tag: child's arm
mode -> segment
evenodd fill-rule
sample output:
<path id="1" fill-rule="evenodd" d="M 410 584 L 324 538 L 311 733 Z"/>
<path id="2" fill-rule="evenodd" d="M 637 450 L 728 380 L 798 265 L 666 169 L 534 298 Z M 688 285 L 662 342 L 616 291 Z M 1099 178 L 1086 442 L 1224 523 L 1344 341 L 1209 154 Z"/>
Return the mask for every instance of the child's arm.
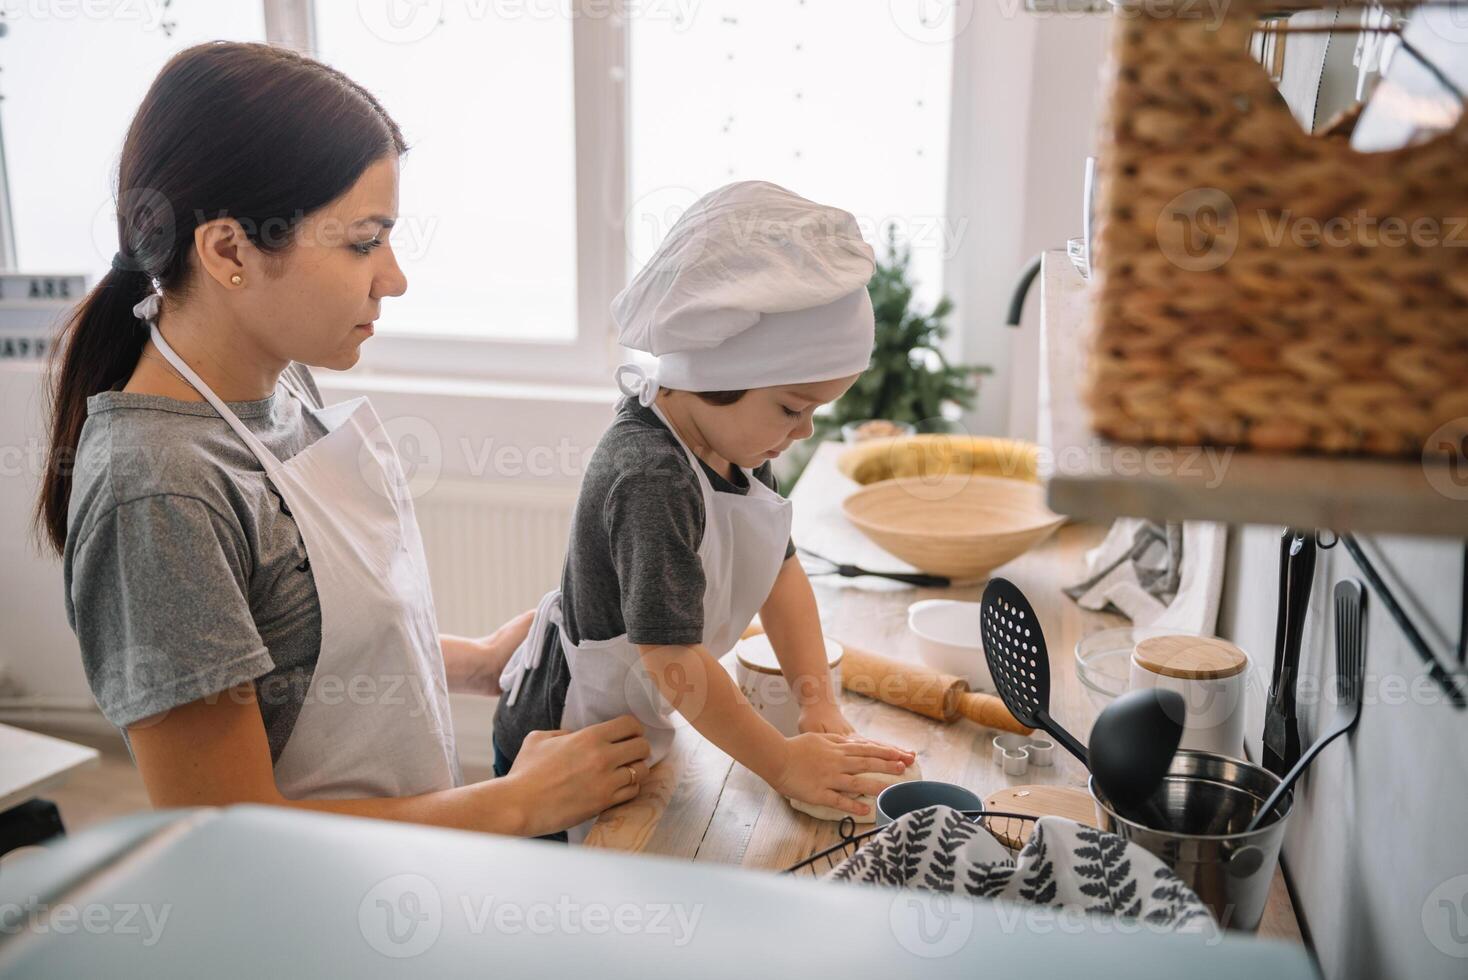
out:
<path id="1" fill-rule="evenodd" d="M 817 605 L 809 580 L 798 558 L 793 555 L 786 559 L 771 591 L 760 611 L 760 621 L 770 641 L 788 684 L 801 708 L 799 727 L 801 732 L 829 732 L 839 734 L 852 734 L 855 730 L 845 718 L 833 697 L 829 677 L 829 670 Z"/>
<path id="2" fill-rule="evenodd" d="M 711 742 L 751 770 L 780 793 L 808 802 L 837 808 L 861 816 L 869 809 L 847 794 L 876 795 L 884 786 L 870 778 L 858 778 L 857 774 L 876 772 L 900 774 L 913 759 L 912 753 L 853 736 L 807 733 L 787 739 L 754 710 L 722 666 L 703 645 L 638 646 L 642 664 L 669 704 Z"/>

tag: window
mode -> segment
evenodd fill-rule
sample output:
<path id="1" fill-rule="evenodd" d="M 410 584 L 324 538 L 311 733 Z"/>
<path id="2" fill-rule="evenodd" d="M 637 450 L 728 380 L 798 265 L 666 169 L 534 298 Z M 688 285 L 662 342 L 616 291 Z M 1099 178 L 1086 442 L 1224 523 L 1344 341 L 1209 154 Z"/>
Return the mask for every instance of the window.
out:
<path id="1" fill-rule="evenodd" d="M 660 4 L 646 4 L 647 14 L 631 19 L 629 236 L 634 270 L 644 263 L 673 220 L 697 197 L 727 182 L 742 179 L 767 179 L 806 197 L 850 211 L 859 219 L 865 237 L 882 254 L 887 225 L 894 225 L 899 241 L 911 242 L 919 300 L 932 304 L 940 294 L 943 257 L 966 229 L 949 227 L 944 210 L 951 67 L 951 26 L 922 20 L 943 13 L 931 0 L 854 3 L 844 0 L 768 3 L 704 0 L 686 7 L 686 16 L 657 16 Z"/>
<path id="2" fill-rule="evenodd" d="M 625 30 L 609 4 L 572 0 L 369 0 L 357 3 L 315 3 L 316 54 L 373 90 L 403 129 L 411 148 L 403 163 L 399 223 L 392 240 L 410 282 L 408 294 L 383 305 L 382 331 L 362 352 L 368 370 L 607 384 L 617 356 L 608 307 L 627 276 L 621 225 L 625 194 Z"/>
<path id="3" fill-rule="evenodd" d="M 85 3 L 23 4 L 0 48 L 4 135 L 20 260 L 29 268 L 103 272 L 116 246 L 110 183 L 126 125 L 157 70 L 175 50 L 210 38 L 257 39 L 286 37 L 313 38 L 313 53 L 371 89 L 400 124 L 411 147 L 403 162 L 399 223 L 391 238 L 410 282 L 407 294 L 384 304 L 379 334 L 362 352 L 365 370 L 607 384 L 618 356 L 609 311 L 611 300 L 692 200 L 731 179 L 762 178 L 854 213 L 879 251 L 889 225 L 912 249 L 920 302 L 934 303 L 941 290 L 942 262 L 969 228 L 946 219 L 945 196 L 952 32 L 933 0 L 760 2 L 725 0 L 381 0 L 152 3 L 100 0 Z"/>
<path id="4" fill-rule="evenodd" d="M 105 274 L 118 247 L 113 196 L 117 165 L 126 131 L 148 87 L 167 60 L 179 50 L 210 39 L 265 41 L 262 3 L 221 3 L 216 0 L 175 0 L 171 3 L 114 2 L 3 4 L 8 31 L 0 41 L 0 118 L 18 263 L 27 270 L 88 275 L 94 282 Z"/>
<path id="5" fill-rule="evenodd" d="M 411 286 L 406 294 L 384 304 L 380 327 L 387 333 L 568 342 L 577 336 L 575 149 L 571 19 L 534 6 L 466 2 L 441 4 L 401 4 L 403 17 L 391 18 L 391 3 L 317 3 L 317 55 L 371 90 L 399 124 L 411 149 L 403 160 L 399 221 L 392 233 L 393 246 Z"/>

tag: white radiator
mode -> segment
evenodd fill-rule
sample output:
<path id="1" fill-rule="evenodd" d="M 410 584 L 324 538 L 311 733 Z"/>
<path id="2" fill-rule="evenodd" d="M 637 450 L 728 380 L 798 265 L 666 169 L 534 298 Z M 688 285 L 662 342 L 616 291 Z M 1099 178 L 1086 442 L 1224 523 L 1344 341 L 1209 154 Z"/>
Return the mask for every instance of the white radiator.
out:
<path id="1" fill-rule="evenodd" d="M 534 608 L 545 592 L 559 584 L 577 485 L 545 485 L 529 481 L 442 480 L 413 501 L 424 541 L 440 628 L 447 633 L 479 635 L 493 630 L 518 613 Z"/>
<path id="2" fill-rule="evenodd" d="M 488 633 L 522 611 L 534 608 L 545 592 L 559 584 L 577 485 L 543 485 L 528 481 L 505 482 L 444 479 L 414 500 L 429 566 L 440 630 L 473 637 Z M 492 763 L 491 736 L 494 701 L 471 695 L 452 695 L 451 700 L 458 753 L 467 779 L 485 778 Z"/>

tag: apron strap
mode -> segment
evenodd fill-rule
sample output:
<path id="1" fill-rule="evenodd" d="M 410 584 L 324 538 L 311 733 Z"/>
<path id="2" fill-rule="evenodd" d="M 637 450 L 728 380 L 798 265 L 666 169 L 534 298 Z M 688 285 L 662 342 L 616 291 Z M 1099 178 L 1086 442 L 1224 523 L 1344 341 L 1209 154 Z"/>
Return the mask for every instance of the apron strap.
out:
<path id="1" fill-rule="evenodd" d="M 715 491 L 698 457 L 685 442 L 660 408 L 655 403 L 648 406 L 662 422 L 683 450 L 703 494 L 707 513 L 711 508 Z M 752 473 L 748 473 L 748 480 L 751 484 L 755 483 Z"/>
<path id="2" fill-rule="evenodd" d="M 152 340 L 166 359 L 206 400 L 235 431 L 257 457 L 267 474 L 274 473 L 281 465 L 279 459 L 259 440 L 180 356 L 165 341 L 155 322 L 149 324 Z"/>
<path id="3" fill-rule="evenodd" d="M 538 668 L 542 660 L 549 626 L 553 623 L 559 629 L 564 630 L 562 615 L 562 592 L 558 589 L 553 589 L 542 597 L 532 620 L 532 628 L 524 643 L 524 655 L 514 675 L 512 687 L 507 693 L 505 704 L 515 705 L 525 675 L 530 671 Z"/>

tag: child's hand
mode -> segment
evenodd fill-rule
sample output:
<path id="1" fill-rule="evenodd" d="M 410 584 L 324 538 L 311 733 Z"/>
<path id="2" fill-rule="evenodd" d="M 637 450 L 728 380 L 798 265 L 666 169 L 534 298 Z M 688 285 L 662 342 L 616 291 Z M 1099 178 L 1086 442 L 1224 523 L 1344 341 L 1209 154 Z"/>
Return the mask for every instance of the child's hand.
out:
<path id="1" fill-rule="evenodd" d="M 786 755 L 781 772 L 771 783 L 772 787 L 784 795 L 807 803 L 831 807 L 856 815 L 865 815 L 869 808 L 855 799 L 855 795 L 877 795 L 886 785 L 858 774 L 878 772 L 900 774 L 915 757 L 913 753 L 855 736 L 831 734 L 805 733 L 786 740 Z"/>
<path id="2" fill-rule="evenodd" d="M 846 719 L 838 706 L 828 701 L 806 705 L 801 710 L 798 725 L 799 732 L 804 733 L 851 735 L 855 733 L 855 729 Z"/>

